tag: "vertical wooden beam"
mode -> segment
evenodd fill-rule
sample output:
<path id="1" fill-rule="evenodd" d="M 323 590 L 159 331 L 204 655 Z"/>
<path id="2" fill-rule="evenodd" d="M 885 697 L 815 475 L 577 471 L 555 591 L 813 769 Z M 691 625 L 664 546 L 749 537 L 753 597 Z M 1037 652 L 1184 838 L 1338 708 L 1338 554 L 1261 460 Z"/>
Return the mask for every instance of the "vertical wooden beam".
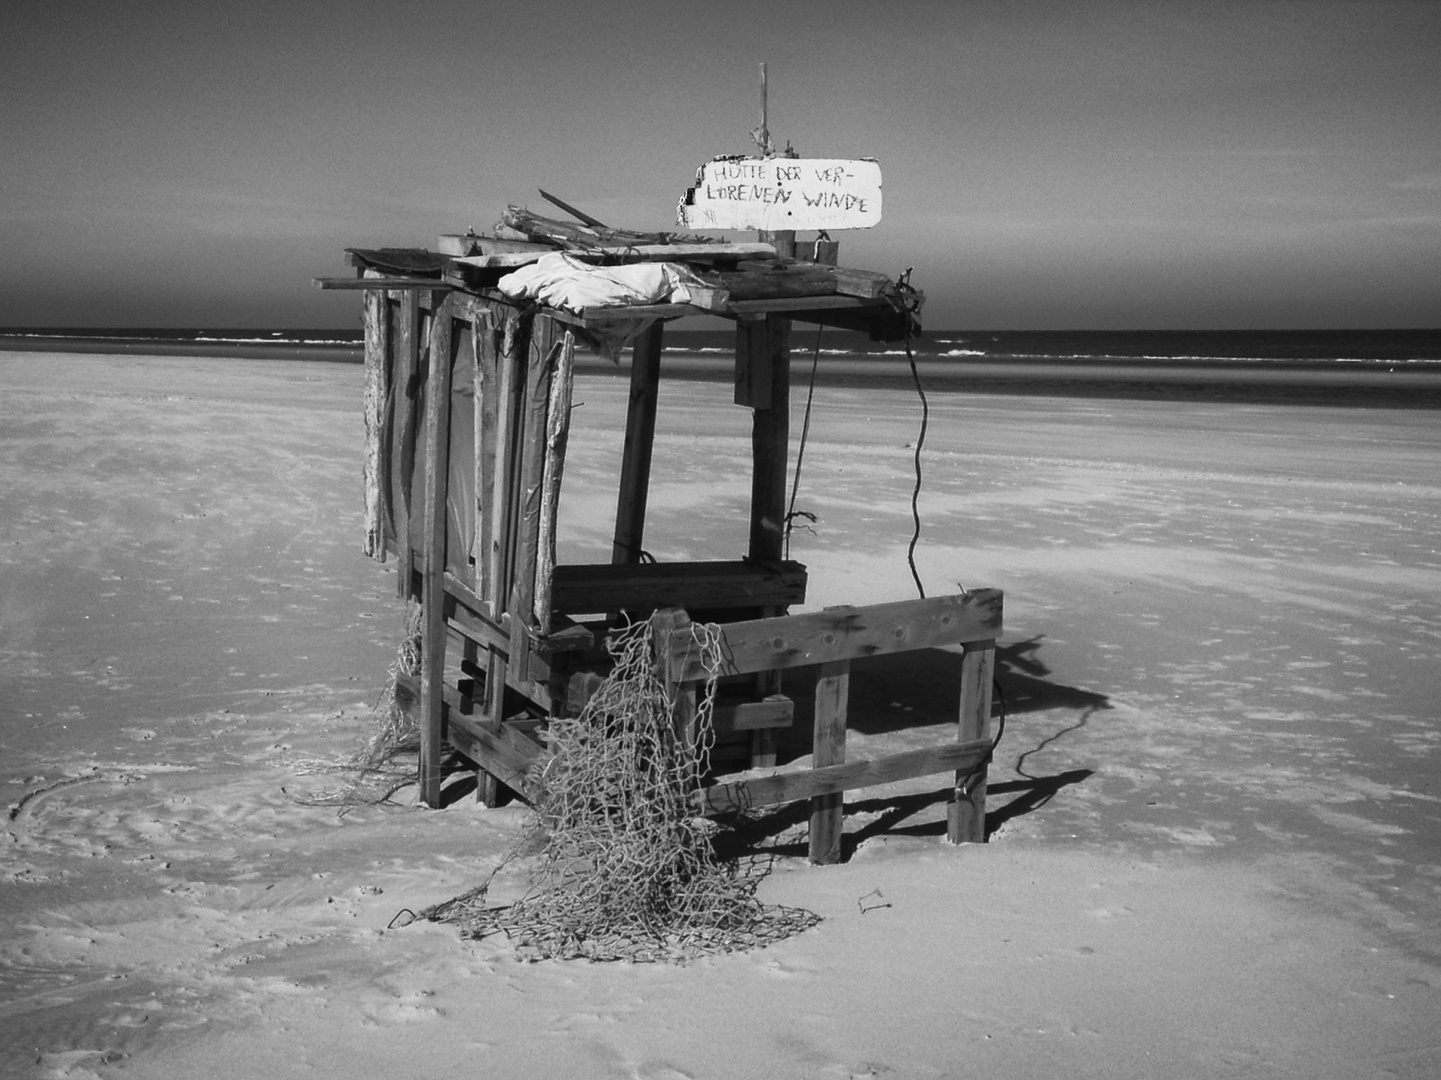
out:
<path id="1" fill-rule="evenodd" d="M 813 768 L 845 763 L 850 661 L 845 660 L 820 665 L 815 695 L 813 747 Z M 809 859 L 814 864 L 832 864 L 840 861 L 842 848 L 844 796 L 842 792 L 812 797 L 810 801 Z"/>
<path id="2" fill-rule="evenodd" d="M 535 625 L 542 634 L 550 632 L 552 586 L 555 567 L 558 511 L 568 436 L 573 392 L 574 336 L 568 329 L 564 335 L 551 384 L 547 413 L 540 515 L 533 593 Z"/>
<path id="3" fill-rule="evenodd" d="M 995 656 L 994 640 L 967 644 L 961 664 L 961 684 L 959 714 L 959 738 L 962 742 L 992 738 L 990 719 Z M 968 773 L 956 772 L 956 788 L 948 810 L 948 838 L 953 844 L 985 842 L 985 814 L 987 766 L 983 764 Z"/>
<path id="4" fill-rule="evenodd" d="M 736 328 L 734 403 L 739 406 L 768 409 L 772 391 L 770 378 L 772 366 L 767 357 L 767 332 L 766 321 L 763 317 L 739 318 Z"/>
<path id="5" fill-rule="evenodd" d="M 479 554 L 484 561 L 482 598 L 488 600 L 491 617 L 499 623 L 507 609 L 512 587 L 520 406 L 524 395 L 530 320 L 515 308 L 495 305 L 492 317 L 504 323 L 489 334 L 487 374 L 494 373 L 487 387 L 483 423 L 490 427 L 484 443 L 489 473 L 485 490 L 481 494 L 485 550 Z M 509 663 L 506 653 L 492 649 L 488 655 L 483 711 L 488 719 L 498 721 L 504 719 Z M 482 769 L 477 780 L 477 800 L 490 808 L 499 804 L 499 785 L 494 776 Z"/>
<path id="6" fill-rule="evenodd" d="M 472 557 L 475 543 L 477 499 L 474 485 L 476 477 L 475 412 L 474 388 L 476 364 L 471 306 L 464 294 L 452 294 L 448 309 L 451 321 L 451 383 L 449 441 L 449 468 L 447 486 L 447 571 L 474 591 L 477 578 Z"/>
<path id="7" fill-rule="evenodd" d="M 766 396 L 753 399 L 752 461 L 753 465 L 749 557 L 755 562 L 775 562 L 783 558 L 790 398 L 789 345 L 791 320 L 771 314 L 754 324 L 737 324 L 737 361 L 753 372 L 752 387 L 766 386 Z M 777 730 L 766 728 L 752 732 L 751 768 L 764 768 L 776 765 Z M 757 676 L 755 690 L 759 698 L 781 692 L 780 672 L 763 672 Z M 762 615 L 783 614 L 783 609 L 762 611 Z"/>
<path id="8" fill-rule="evenodd" d="M 429 360 L 425 391 L 424 468 L 424 544 L 422 554 L 423 637 L 421 647 L 421 709 L 419 771 L 420 799 L 426 806 L 438 807 L 440 799 L 440 765 L 443 724 L 443 688 L 446 642 L 444 579 L 446 560 L 446 509 L 452 350 L 452 321 L 449 304 L 438 295 L 433 303 L 429 347 Z"/>
<path id="9" fill-rule="evenodd" d="M 475 569 L 477 595 L 483 600 L 490 597 L 490 552 L 494 522 L 493 499 L 493 477 L 495 465 L 496 394 L 497 374 L 496 361 L 498 352 L 491 309 L 477 303 L 473 308 L 472 337 L 475 365 L 473 374 L 475 470 L 475 491 L 476 499 L 472 557 Z"/>
<path id="10" fill-rule="evenodd" d="M 488 577 L 492 619 L 499 621 L 510 598 L 516 483 L 516 442 L 520 403 L 525 385 L 524 376 L 530 323 L 515 310 L 508 310 L 498 360 L 498 375 L 496 391 L 496 425 L 493 440 L 495 458 L 492 479 L 491 511 L 495 518 L 491 532 L 491 549 L 487 556 L 490 570 Z"/>
<path id="11" fill-rule="evenodd" d="M 419 371 L 419 303 L 417 290 L 404 290 L 390 294 L 395 304 L 396 323 L 393 338 L 394 379 L 395 383 L 392 468 L 392 479 L 395 491 L 392 503 L 399 565 L 397 591 L 402 600 L 413 597 L 411 523 L 413 508 L 412 495 L 417 434 L 417 412 L 420 380 Z"/>
<path id="12" fill-rule="evenodd" d="M 790 319 L 772 314 L 754 324 L 738 326 L 737 347 L 749 367 L 763 369 L 768 377 L 769 392 L 765 399 L 753 401 L 752 459 L 753 467 L 749 555 L 753 561 L 767 562 L 780 560 L 783 554 L 790 397 L 789 357 Z"/>
<path id="13" fill-rule="evenodd" d="M 613 546 L 612 563 L 619 565 L 639 562 L 642 550 L 656 418 L 661 357 L 663 349 L 663 323 L 658 320 L 637 337 L 633 346 L 630 389 Z"/>
<path id="14" fill-rule="evenodd" d="M 386 560 L 387 500 L 389 482 L 388 411 L 390 366 L 387 302 L 384 292 L 371 288 L 364 293 L 364 347 L 365 367 L 364 418 L 366 439 L 363 472 L 365 504 L 365 525 L 364 554 L 380 562 Z"/>
<path id="15" fill-rule="evenodd" d="M 794 259 L 796 250 L 796 234 L 794 230 L 784 230 L 766 231 L 762 230 L 757 233 L 758 240 L 762 242 L 770 242 L 775 249 L 777 257 L 783 259 Z"/>
<path id="16" fill-rule="evenodd" d="M 528 678 L 528 664 L 518 664 L 518 657 L 528 656 L 529 637 L 526 627 L 534 627 L 534 587 L 539 540 L 547 430 L 547 416 L 554 370 L 562 347 L 555 340 L 556 323 L 548 316 L 538 314 L 532 327 L 520 439 L 520 469 L 516 518 L 516 551 L 509 611 L 513 618 L 511 662 L 519 668 L 513 674 L 522 679 Z"/>

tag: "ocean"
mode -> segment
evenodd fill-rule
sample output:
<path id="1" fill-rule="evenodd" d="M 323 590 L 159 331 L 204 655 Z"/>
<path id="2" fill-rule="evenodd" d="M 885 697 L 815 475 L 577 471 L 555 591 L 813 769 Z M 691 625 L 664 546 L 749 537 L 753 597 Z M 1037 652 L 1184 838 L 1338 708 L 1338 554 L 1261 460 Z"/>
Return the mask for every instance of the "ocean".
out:
<path id="1" fill-rule="evenodd" d="M 1031 331 L 931 330 L 908 343 L 873 343 L 862 334 L 796 323 L 791 343 L 794 377 L 831 385 L 881 385 L 912 380 L 911 358 L 924 388 L 985 393 L 1340 405 L 1393 408 L 1441 409 L 1441 329 Z M 0 328 L 0 349 L 351 362 L 361 361 L 360 329 L 122 329 Z M 734 338 L 731 331 L 679 329 L 667 328 L 665 367 L 676 378 L 728 379 Z M 603 371 L 608 366 L 597 358 L 585 358 L 581 364 Z"/>

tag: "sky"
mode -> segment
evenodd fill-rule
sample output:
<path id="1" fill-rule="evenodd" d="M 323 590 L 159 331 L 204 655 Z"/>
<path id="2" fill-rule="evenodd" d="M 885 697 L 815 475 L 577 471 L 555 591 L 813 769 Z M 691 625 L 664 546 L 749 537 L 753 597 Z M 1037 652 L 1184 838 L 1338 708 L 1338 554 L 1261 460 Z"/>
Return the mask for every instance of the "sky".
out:
<path id="1" fill-rule="evenodd" d="M 411 4 L 398 2 L 58 3 L 5 3 L 0 22 L 0 326 L 356 327 L 358 296 L 317 290 L 313 277 L 346 274 L 345 247 L 434 246 L 440 233 L 489 230 L 509 203 L 552 215 L 540 186 L 616 227 L 670 231 L 677 199 L 706 159 L 754 150 L 749 133 L 760 122 L 759 64 L 768 65 L 770 131 L 808 157 L 877 157 L 883 172 L 884 217 L 874 229 L 839 232 L 841 264 L 894 274 L 913 266 L 930 329 L 1441 327 L 1441 3 L 1430 0 L 951 2 L 664 2 Z"/>

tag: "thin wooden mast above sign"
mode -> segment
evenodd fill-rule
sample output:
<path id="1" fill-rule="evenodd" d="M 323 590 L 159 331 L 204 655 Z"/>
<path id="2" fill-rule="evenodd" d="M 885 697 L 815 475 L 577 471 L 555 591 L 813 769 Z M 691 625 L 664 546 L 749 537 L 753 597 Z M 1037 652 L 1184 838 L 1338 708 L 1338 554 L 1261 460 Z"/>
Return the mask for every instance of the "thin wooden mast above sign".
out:
<path id="1" fill-rule="evenodd" d="M 678 205 L 678 226 L 688 229 L 766 230 L 824 230 L 870 228 L 880 222 L 882 209 L 880 165 L 873 159 L 822 159 L 729 156 L 717 158 L 699 167 L 695 186 L 687 191 Z"/>

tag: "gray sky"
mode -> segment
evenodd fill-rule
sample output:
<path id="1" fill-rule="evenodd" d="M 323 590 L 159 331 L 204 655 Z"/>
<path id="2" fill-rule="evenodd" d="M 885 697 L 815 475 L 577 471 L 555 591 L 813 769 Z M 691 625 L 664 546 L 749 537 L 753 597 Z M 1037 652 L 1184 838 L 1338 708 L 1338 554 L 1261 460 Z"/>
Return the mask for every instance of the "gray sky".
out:
<path id="1" fill-rule="evenodd" d="M 748 151 L 759 108 L 758 63 L 769 63 L 771 132 L 809 157 L 878 157 L 884 173 L 884 220 L 873 230 L 840 233 L 842 264 L 893 273 L 914 265 L 930 328 L 1441 327 L 1441 3 L 1427 2 L 947 2 L 467 3 L 152 3 L 6 3 L 0 28 L 0 325 L 355 326 L 360 310 L 354 295 L 319 293 L 310 278 L 343 273 L 344 246 L 433 246 L 438 233 L 490 228 L 509 202 L 551 213 L 535 191 L 542 186 L 615 226 L 670 230 L 677 197 L 710 156 Z"/>

